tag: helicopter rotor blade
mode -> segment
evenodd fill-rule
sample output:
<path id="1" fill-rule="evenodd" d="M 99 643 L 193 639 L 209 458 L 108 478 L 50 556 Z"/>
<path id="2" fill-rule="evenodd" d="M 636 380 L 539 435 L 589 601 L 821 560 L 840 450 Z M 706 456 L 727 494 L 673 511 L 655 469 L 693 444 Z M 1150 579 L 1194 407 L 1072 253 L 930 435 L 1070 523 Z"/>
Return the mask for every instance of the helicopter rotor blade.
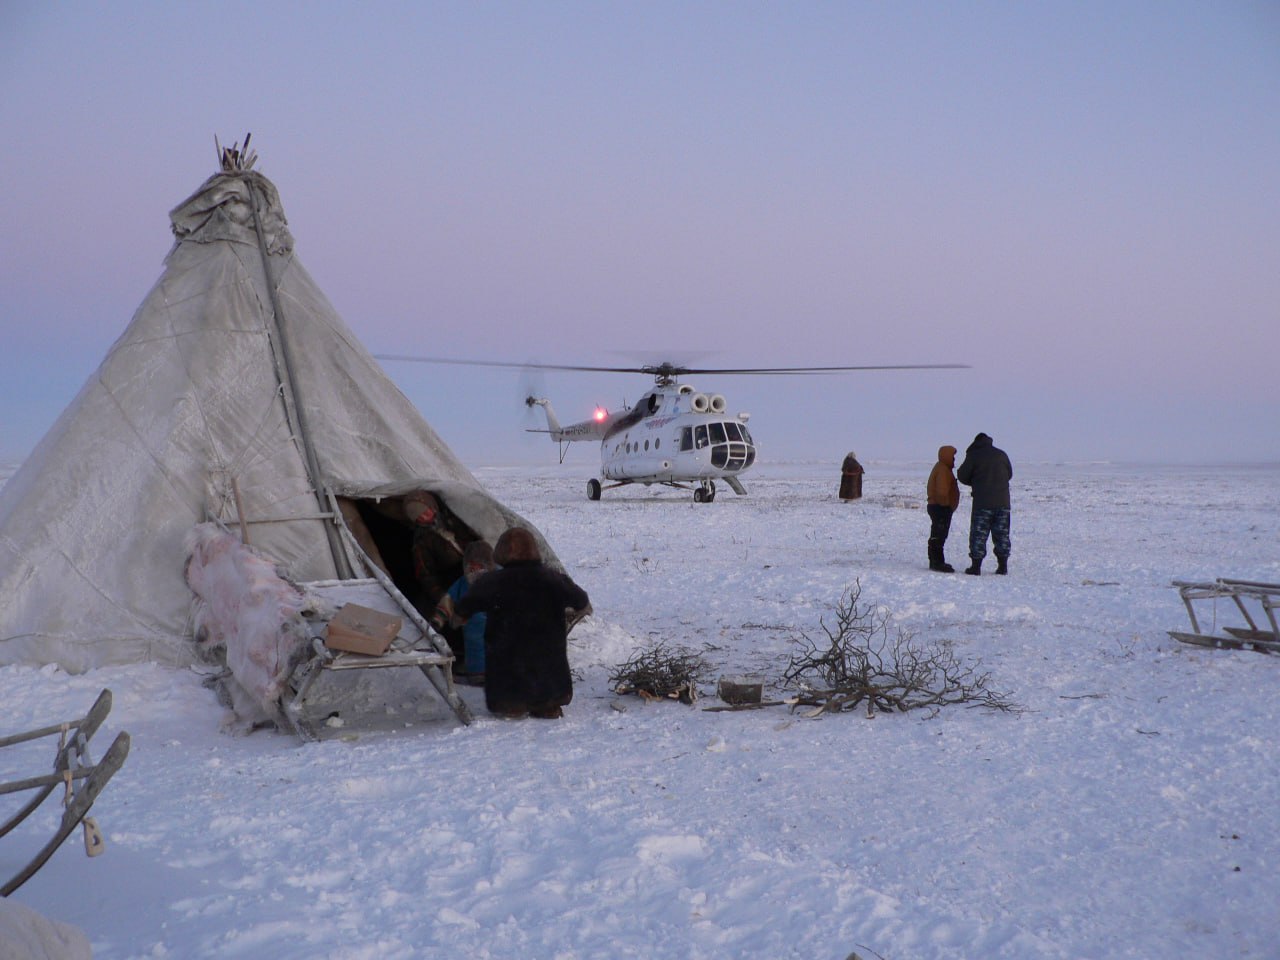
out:
<path id="1" fill-rule="evenodd" d="M 758 368 L 679 368 L 681 373 L 698 374 L 737 375 L 770 375 L 819 374 L 858 371 L 930 369 L 969 369 L 971 365 L 950 363 L 946 364 L 907 364 L 798 367 Z"/>
<path id="2" fill-rule="evenodd" d="M 642 367 L 615 367 L 580 365 L 552 364 L 525 362 L 486 361 L 454 358 L 440 358 L 408 355 L 374 354 L 375 359 L 384 360 L 449 365 L 478 366 L 500 368 L 557 370 L 564 371 L 634 373 L 648 373 L 650 368 Z"/>
<path id="3" fill-rule="evenodd" d="M 375 358 L 381 360 L 451 365 L 587 372 L 632 373 L 666 377 L 676 377 L 688 374 L 743 375 L 797 375 L 886 370 L 944 369 L 970 369 L 968 364 L 904 364 L 750 368 L 690 367 L 667 362 L 637 366 L 604 366 L 491 361 L 451 358 L 439 358 L 408 355 L 374 354 Z"/>

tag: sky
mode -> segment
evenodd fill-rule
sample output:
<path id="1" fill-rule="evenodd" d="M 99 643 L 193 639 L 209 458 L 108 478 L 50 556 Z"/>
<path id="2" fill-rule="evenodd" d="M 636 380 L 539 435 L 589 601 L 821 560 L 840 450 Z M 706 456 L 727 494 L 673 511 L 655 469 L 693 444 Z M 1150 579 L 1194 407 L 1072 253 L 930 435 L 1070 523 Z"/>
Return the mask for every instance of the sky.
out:
<path id="1" fill-rule="evenodd" d="M 278 186 L 300 260 L 371 352 L 549 364 L 632 365 L 672 359 L 708 367 L 963 363 L 970 369 L 788 378 L 690 377 L 750 417 L 763 460 L 922 459 L 985 430 L 1015 461 L 1280 461 L 1280 120 L 1280 7 L 1274 3 L 364 3 L 44 3 L 8 0 L 0 6 L 0 127 L 7 135 L 0 207 L 0 458 L 24 458 L 97 366 L 158 277 L 172 241 L 166 214 L 215 171 L 214 135 L 229 144 L 252 132 L 260 170 Z M 649 386 L 644 376 L 489 371 L 388 362 L 385 368 L 466 463 L 554 461 L 555 446 L 534 434 L 520 399 L 532 387 L 551 399 L 564 423 L 634 400 Z M 597 453 L 583 444 L 567 455 L 572 469 L 593 473 Z"/>

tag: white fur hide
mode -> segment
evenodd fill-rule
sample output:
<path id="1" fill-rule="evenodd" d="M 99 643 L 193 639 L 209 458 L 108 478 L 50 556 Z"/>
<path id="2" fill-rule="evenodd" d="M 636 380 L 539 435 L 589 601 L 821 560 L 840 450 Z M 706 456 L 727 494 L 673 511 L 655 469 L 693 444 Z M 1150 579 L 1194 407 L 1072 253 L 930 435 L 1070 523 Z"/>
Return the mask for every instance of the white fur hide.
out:
<path id="1" fill-rule="evenodd" d="M 304 613 L 312 614 L 322 602 L 286 578 L 276 564 L 211 522 L 198 525 L 185 538 L 189 558 L 185 576 L 194 594 L 193 620 L 197 644 L 205 658 L 212 659 L 222 650 L 233 682 L 227 685 L 234 716 L 231 725 L 236 732 L 246 732 L 263 721 L 280 722 L 280 698 L 292 670 L 309 650 L 310 638 Z"/>
<path id="2" fill-rule="evenodd" d="M 92 954 L 90 942 L 82 931 L 65 923 L 49 920 L 30 908 L 12 899 L 0 898 L 0 960 L 91 960 Z"/>

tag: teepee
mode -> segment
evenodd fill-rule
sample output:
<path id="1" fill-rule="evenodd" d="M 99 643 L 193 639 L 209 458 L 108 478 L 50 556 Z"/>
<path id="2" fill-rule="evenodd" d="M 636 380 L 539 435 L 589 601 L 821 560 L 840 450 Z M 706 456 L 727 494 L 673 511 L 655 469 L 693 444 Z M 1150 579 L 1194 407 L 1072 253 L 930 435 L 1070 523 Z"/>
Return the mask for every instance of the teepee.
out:
<path id="1" fill-rule="evenodd" d="M 184 665 L 193 659 L 189 614 L 192 595 L 184 579 L 184 538 L 194 525 L 213 518 L 227 522 L 299 581 L 349 578 L 358 560 L 334 518 L 345 515 L 392 577 L 405 578 L 409 534 L 394 522 L 397 497 L 428 489 L 474 536 L 492 541 L 509 525 L 530 525 L 490 496 L 386 375 L 335 311 L 298 259 L 275 186 L 252 167 L 255 154 L 218 148 L 222 168 L 169 214 L 175 240 L 158 281 L 99 367 L 0 494 L 0 663 L 58 664 L 71 671 L 144 660 Z"/>

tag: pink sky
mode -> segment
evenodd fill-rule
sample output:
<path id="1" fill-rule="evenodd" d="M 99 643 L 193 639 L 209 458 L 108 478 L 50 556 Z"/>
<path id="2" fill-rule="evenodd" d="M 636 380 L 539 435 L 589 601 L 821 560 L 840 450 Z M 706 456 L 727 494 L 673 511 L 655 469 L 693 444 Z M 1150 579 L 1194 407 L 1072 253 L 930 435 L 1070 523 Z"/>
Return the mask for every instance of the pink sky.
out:
<path id="1" fill-rule="evenodd" d="M 971 371 L 858 375 L 795 381 L 697 378 L 748 411 L 766 458 L 930 458 L 942 442 L 963 446 L 983 429 L 1017 460 L 1280 460 L 1280 176 L 1280 9 L 1269 3 L 826 4 L 380 4 L 342 10 L 301 4 L 42 4 L 20 0 L 0 7 L 0 126 L 7 134 L 0 216 L 0 458 L 23 458 L 89 376 L 159 275 L 171 241 L 166 213 L 214 171 L 213 134 L 231 142 L 252 130 L 261 170 L 278 185 L 302 261 L 371 351 L 609 365 L 696 355 L 703 366 L 962 362 Z M 388 364 L 388 370 L 465 461 L 552 459 L 551 445 L 523 433 L 520 374 Z M 552 374 L 541 382 L 565 421 L 640 395 L 645 380 Z"/>

